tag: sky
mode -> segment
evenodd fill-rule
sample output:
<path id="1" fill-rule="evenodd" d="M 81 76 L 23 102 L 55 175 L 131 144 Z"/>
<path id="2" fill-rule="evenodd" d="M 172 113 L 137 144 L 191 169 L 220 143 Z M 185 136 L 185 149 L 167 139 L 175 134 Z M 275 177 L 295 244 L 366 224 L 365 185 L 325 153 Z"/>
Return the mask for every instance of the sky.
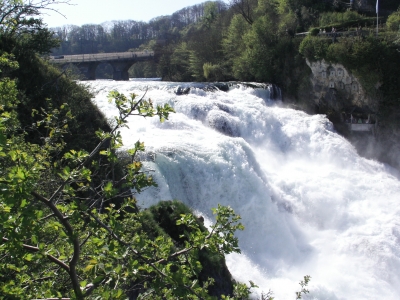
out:
<path id="1" fill-rule="evenodd" d="M 174 0 L 170 1 L 166 0 L 70 0 L 71 5 L 61 4 L 53 6 L 62 14 L 66 17 L 54 12 L 44 12 L 42 16 L 44 21 L 50 28 L 68 25 L 100 24 L 108 21 L 119 20 L 131 20 L 148 22 L 153 18 L 164 15 L 170 15 L 179 10 L 186 7 L 205 2 L 207 0 Z"/>

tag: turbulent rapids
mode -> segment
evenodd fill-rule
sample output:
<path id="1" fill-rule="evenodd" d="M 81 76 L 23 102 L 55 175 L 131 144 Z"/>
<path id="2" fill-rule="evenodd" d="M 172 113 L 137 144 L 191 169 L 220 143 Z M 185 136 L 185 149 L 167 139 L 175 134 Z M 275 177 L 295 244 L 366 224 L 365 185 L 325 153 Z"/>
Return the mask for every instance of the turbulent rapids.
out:
<path id="1" fill-rule="evenodd" d="M 146 207 L 160 200 L 178 199 L 212 222 L 211 208 L 218 204 L 229 205 L 241 216 L 245 231 L 238 233 L 242 254 L 227 256 L 228 268 L 237 280 L 245 282 L 251 280 L 259 286 L 254 295 L 272 290 L 276 299 L 295 299 L 295 292 L 300 290 L 299 281 L 306 275 L 311 275 L 310 294 L 303 299 L 400 299 L 400 183 L 398 174 L 383 164 L 360 157 L 351 144 L 335 132 L 331 123 L 322 115 L 308 115 L 302 112 L 282 107 L 279 102 L 270 100 L 271 90 L 255 88 L 239 84 L 232 87 L 226 92 L 217 90 L 209 91 L 196 84 L 144 81 L 114 82 L 101 80 L 88 82 L 95 95 L 94 101 L 107 117 L 113 117 L 118 111 L 107 101 L 107 93 L 115 89 L 126 94 L 135 93 L 151 99 L 156 104 L 169 103 L 176 111 L 167 122 L 161 123 L 155 118 L 147 119 L 132 117 L 128 129 L 122 129 L 123 144 L 128 148 L 138 140 L 145 142 L 147 152 L 145 166 L 153 171 L 158 186 L 136 196 L 141 206 Z M 178 88 L 187 92 L 177 95 Z"/>

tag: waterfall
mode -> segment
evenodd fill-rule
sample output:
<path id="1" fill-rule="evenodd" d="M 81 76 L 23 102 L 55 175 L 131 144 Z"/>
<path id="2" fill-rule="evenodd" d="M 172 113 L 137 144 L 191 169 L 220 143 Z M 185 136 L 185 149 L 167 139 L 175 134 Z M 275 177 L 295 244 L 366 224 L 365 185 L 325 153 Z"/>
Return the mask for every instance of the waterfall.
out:
<path id="1" fill-rule="evenodd" d="M 130 117 L 128 127 L 121 130 L 125 147 L 129 148 L 138 140 L 145 142 L 148 155 L 144 165 L 152 171 L 158 185 L 136 196 L 140 206 L 145 207 L 162 200 L 178 199 L 187 204 L 210 223 L 213 219 L 210 209 L 218 204 L 229 205 L 241 216 L 246 230 L 238 233 L 242 254 L 232 254 L 227 257 L 228 268 L 236 279 L 245 282 L 251 280 L 260 287 L 254 291 L 254 297 L 271 289 L 276 299 L 295 299 L 295 292 L 300 290 L 299 281 L 306 275 L 311 275 L 310 294 L 303 299 L 400 299 L 400 188 L 399 175 L 386 165 L 360 157 L 352 145 L 334 131 L 333 126 L 324 115 L 311 115 L 283 107 L 280 101 L 273 101 L 273 88 L 256 88 L 243 84 L 230 85 L 227 91 L 205 88 L 205 84 L 144 81 L 119 82 L 99 80 L 87 82 L 95 95 L 94 101 L 108 118 L 118 113 L 107 100 L 108 92 L 115 89 L 126 94 L 135 93 L 151 99 L 156 104 L 169 103 L 176 111 L 167 122 L 161 123 L 155 118 Z M 179 87 L 186 93 L 176 94 Z"/>

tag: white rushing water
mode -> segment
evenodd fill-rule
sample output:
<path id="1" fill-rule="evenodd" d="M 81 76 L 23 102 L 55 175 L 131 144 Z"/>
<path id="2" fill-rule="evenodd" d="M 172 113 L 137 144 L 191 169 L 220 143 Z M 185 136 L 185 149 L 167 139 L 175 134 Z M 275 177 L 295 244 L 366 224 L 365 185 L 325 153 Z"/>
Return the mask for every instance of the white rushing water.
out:
<path id="1" fill-rule="evenodd" d="M 156 104 L 169 103 L 177 111 L 164 124 L 153 118 L 130 117 L 129 128 L 121 131 L 124 143 L 128 149 L 138 140 L 143 141 L 154 160 L 146 162 L 146 167 L 153 169 L 158 188 L 150 189 L 138 196 L 140 206 L 148 206 L 160 200 L 179 199 L 207 218 L 212 220 L 211 208 L 218 204 L 229 205 L 241 216 L 246 229 L 238 234 L 242 254 L 229 255 L 226 260 L 234 278 L 244 282 L 251 280 L 259 286 L 254 295 L 272 290 L 276 299 L 295 299 L 295 292 L 300 290 L 299 281 L 310 274 L 309 295 L 302 299 L 400 299 L 400 182 L 395 172 L 383 164 L 360 157 L 351 144 L 334 132 L 332 124 L 322 115 L 308 115 L 302 112 L 280 107 L 279 103 L 271 101 L 267 90 L 255 90 L 241 85 L 227 92 L 208 92 L 192 87 L 189 94 L 177 96 L 173 90 L 179 85 L 184 87 L 190 84 L 143 81 L 116 82 L 98 80 L 87 82 L 96 94 L 94 101 L 108 117 L 116 116 L 116 110 L 107 100 L 108 92 L 115 89 L 126 94 L 134 92 L 140 95 L 148 88 L 146 96 Z"/>

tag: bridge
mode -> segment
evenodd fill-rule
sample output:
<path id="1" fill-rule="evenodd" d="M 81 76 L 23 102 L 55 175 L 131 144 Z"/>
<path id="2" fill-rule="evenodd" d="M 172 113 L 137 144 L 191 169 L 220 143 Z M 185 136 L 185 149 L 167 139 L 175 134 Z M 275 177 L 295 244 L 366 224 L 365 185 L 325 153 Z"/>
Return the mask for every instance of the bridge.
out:
<path id="1" fill-rule="evenodd" d="M 86 80 L 96 80 L 96 68 L 101 63 L 109 63 L 113 69 L 113 80 L 129 80 L 128 70 L 135 62 L 152 60 L 154 57 L 154 52 L 150 51 L 143 51 L 141 52 L 126 52 L 106 53 L 90 54 L 68 55 L 64 55 L 50 56 L 49 62 L 63 66 L 70 64 L 75 65 L 85 77 Z"/>

